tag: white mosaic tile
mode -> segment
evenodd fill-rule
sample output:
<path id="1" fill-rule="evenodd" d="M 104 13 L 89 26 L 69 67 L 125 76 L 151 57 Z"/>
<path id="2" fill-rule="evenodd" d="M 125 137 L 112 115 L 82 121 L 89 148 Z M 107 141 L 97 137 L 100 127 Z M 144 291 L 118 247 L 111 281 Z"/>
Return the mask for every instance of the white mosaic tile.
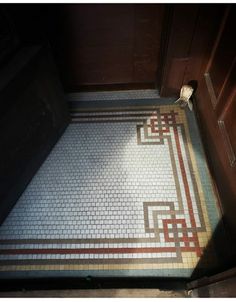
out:
<path id="1" fill-rule="evenodd" d="M 67 94 L 67 100 L 70 101 L 92 101 L 111 100 L 120 100 L 125 99 L 123 100 L 132 99 L 145 99 L 160 98 L 158 90 L 152 89 L 145 89 L 143 90 L 132 90 L 112 91 L 92 92 L 87 92 L 73 93 Z"/>
<path id="2" fill-rule="evenodd" d="M 108 237 L 105 231 L 109 231 L 109 238 L 113 238 L 117 233 L 116 225 L 122 225 L 119 236 L 128 238 L 143 237 L 148 237 L 144 230 L 143 219 L 143 202 L 155 199 L 159 196 L 171 201 L 165 189 L 166 182 L 175 193 L 175 185 L 172 172 L 167 167 L 168 146 L 143 146 L 137 145 L 136 128 L 136 122 L 118 124 L 76 124 L 70 125 L 63 136 L 39 170 L 0 229 L 0 238 L 25 238 L 26 235 L 30 235 L 34 238 L 44 238 L 48 235 L 55 238 L 68 238 L 72 231 L 71 219 L 75 225 L 73 238 L 82 238 L 80 234 L 85 234 L 88 239 L 95 233 L 103 238 Z M 26 226 L 30 224 L 30 229 Z"/>

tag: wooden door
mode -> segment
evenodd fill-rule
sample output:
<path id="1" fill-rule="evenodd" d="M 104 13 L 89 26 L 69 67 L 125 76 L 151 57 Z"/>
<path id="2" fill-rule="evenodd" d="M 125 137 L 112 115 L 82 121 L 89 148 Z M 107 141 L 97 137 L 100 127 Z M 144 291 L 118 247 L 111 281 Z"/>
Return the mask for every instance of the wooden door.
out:
<path id="1" fill-rule="evenodd" d="M 162 27 L 163 23 L 164 9 L 164 5 L 131 5 L 125 4 L 119 5 L 115 4 L 103 5 L 105 4 L 78 5 L 64 5 L 60 7 L 60 18 L 63 22 L 54 34 L 58 40 L 55 44 L 55 49 L 62 79 L 67 92 L 83 88 L 103 86 L 107 89 L 112 85 L 119 85 L 123 87 L 150 87 L 154 88 L 157 83 L 157 79 L 161 70 L 160 57 Z"/>
<path id="2" fill-rule="evenodd" d="M 214 46 L 204 75 L 211 102 L 212 108 L 215 112 L 217 123 L 221 133 L 222 147 L 224 149 L 225 155 L 227 155 L 229 167 L 234 170 L 236 166 L 236 87 L 236 43 L 234 39 L 236 26 L 235 20 L 236 14 L 234 9 L 228 7 L 226 10 L 219 33 Z"/>
<path id="3" fill-rule="evenodd" d="M 201 74 L 197 96 L 197 106 L 201 121 L 201 125 L 205 139 L 205 144 L 208 150 L 209 157 L 215 180 L 220 195 L 225 222 L 228 226 L 232 237 L 232 244 L 236 236 L 236 43 L 235 39 L 236 19 L 236 6 L 223 6 L 224 12 L 222 20 L 207 62 Z"/>

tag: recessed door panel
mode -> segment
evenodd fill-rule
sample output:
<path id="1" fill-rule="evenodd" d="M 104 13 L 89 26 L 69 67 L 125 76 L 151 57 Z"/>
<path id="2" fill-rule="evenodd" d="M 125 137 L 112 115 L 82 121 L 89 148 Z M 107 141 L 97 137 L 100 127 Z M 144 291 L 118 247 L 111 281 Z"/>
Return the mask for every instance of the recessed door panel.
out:
<path id="1" fill-rule="evenodd" d="M 236 89 L 236 44 L 232 38 L 233 38 L 235 30 L 235 22 L 236 12 L 235 8 L 228 7 L 225 12 L 219 32 L 209 60 L 205 75 L 206 82 L 214 111 L 216 116 L 221 134 L 222 144 L 225 154 L 228 158 L 228 162 L 231 167 L 234 167 L 236 162 L 236 146 L 235 142 L 236 134 L 236 122 L 235 118 L 236 110 L 236 95 L 235 97 Z"/>
<path id="2" fill-rule="evenodd" d="M 225 94 L 227 84 L 232 78 L 230 79 L 235 62 L 236 56 L 236 44 L 233 38 L 235 33 L 235 9 L 226 8 L 224 17 L 222 21 L 221 28 L 219 32 L 213 49 L 211 55 L 205 74 L 206 82 L 211 99 L 213 108 L 219 107 L 222 101 L 225 105 L 226 99 L 221 97 Z M 229 91 L 229 89 L 226 90 Z"/>
<path id="3" fill-rule="evenodd" d="M 164 9 L 165 5 L 149 5 L 117 4 L 113 5 L 109 4 L 78 5 L 65 5 L 60 8 L 60 17 L 63 22 L 60 29 L 61 33 L 59 39 L 55 44 L 55 50 L 59 63 L 61 76 L 67 91 L 78 90 L 81 86 L 145 83 L 155 85 L 160 71 L 160 58 L 161 38 L 163 25 Z"/>

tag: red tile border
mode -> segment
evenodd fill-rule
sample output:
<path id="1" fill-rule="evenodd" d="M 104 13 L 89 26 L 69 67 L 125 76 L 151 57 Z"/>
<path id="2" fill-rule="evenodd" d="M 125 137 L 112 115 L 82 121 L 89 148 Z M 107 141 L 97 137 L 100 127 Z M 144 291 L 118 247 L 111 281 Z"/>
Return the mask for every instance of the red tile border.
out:
<path id="1" fill-rule="evenodd" d="M 4 249 L 0 250 L 0 255 L 4 255 L 31 254 L 120 254 L 141 253 L 165 253 L 172 252 L 172 253 L 176 252 L 176 248 L 174 247 L 163 247 L 157 248 L 159 247 L 155 248 L 93 248 L 71 249 L 19 249 Z"/>

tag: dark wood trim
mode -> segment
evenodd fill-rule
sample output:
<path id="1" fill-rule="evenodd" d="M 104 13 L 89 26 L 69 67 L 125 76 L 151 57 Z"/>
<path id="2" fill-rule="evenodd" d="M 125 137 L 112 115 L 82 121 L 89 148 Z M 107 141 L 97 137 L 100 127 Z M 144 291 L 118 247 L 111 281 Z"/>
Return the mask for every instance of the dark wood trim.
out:
<path id="1" fill-rule="evenodd" d="M 227 130 L 225 126 L 225 124 L 224 120 L 219 120 L 218 123 L 219 128 L 223 139 L 226 151 L 229 161 L 231 167 L 234 167 L 236 163 L 236 156 L 231 143 Z"/>
<path id="2" fill-rule="evenodd" d="M 230 5 L 228 5 L 226 9 L 221 23 L 220 28 L 218 33 L 213 47 L 209 59 L 209 61 L 206 67 L 206 71 L 205 74 L 204 74 L 207 87 L 210 97 L 213 109 L 215 110 L 215 109 L 217 105 L 224 86 L 225 86 L 226 82 L 226 79 L 220 93 L 217 97 L 216 94 L 214 90 L 213 85 L 210 74 L 210 69 L 212 65 L 213 60 L 218 46 L 224 30 L 225 26 L 229 13 L 230 9 Z M 231 71 L 231 69 L 228 74 L 229 77 L 229 75 Z"/>
<path id="3" fill-rule="evenodd" d="M 236 55 L 235 57 L 230 68 L 227 73 L 226 77 L 219 93 L 217 101 L 219 101 L 220 100 L 226 86 L 233 70 L 235 68 L 236 60 Z"/>
<path id="4" fill-rule="evenodd" d="M 181 4 L 176 4 L 171 6 L 168 18 L 169 27 L 168 31 L 167 46 L 165 52 L 164 69 L 162 75 L 162 79 L 160 93 L 161 97 L 178 97 L 181 87 L 187 78 L 186 75 L 191 64 L 191 54 L 192 46 L 195 35 L 196 28 L 198 24 L 200 7 L 199 4 L 189 4 L 185 5 Z"/>
<path id="5" fill-rule="evenodd" d="M 236 276 L 236 268 L 233 268 L 231 269 L 218 274 L 214 275 L 210 277 L 204 277 L 200 279 L 196 280 L 193 281 L 187 284 L 187 289 L 193 289 L 204 286 L 212 284 Z"/>
<path id="6" fill-rule="evenodd" d="M 163 25 L 161 41 L 161 47 L 158 60 L 159 60 L 160 64 L 159 65 L 159 72 L 157 72 L 156 84 L 156 88 L 160 91 L 160 95 L 163 86 L 164 76 L 165 69 L 167 60 L 167 53 L 169 42 L 173 17 L 173 6 L 171 5 L 166 4 L 165 9 L 163 21 Z"/>
<path id="7" fill-rule="evenodd" d="M 215 93 L 211 79 L 210 75 L 208 72 L 204 74 L 205 80 L 209 95 L 210 95 L 210 97 L 213 109 L 215 109 L 218 101 L 216 96 Z"/>
<path id="8" fill-rule="evenodd" d="M 230 8 L 230 4 L 226 9 L 223 17 L 222 23 L 221 23 L 219 31 L 213 47 L 212 51 L 210 55 L 209 61 L 206 68 L 206 72 L 209 72 L 209 70 L 212 64 L 213 58 L 214 60 L 215 53 L 217 49 L 219 43 L 225 26 L 229 12 Z"/>
<path id="9" fill-rule="evenodd" d="M 193 104 L 196 118 L 200 134 L 201 140 L 203 143 L 203 148 L 204 154 L 207 160 L 206 162 L 210 173 L 211 179 L 213 185 L 213 189 L 215 194 L 217 198 L 217 204 L 220 210 L 220 212 L 223 218 L 222 219 L 224 224 L 224 210 L 222 205 L 222 201 L 220 197 L 219 191 L 215 180 L 214 174 L 214 170 L 212 164 L 210 151 L 207 144 L 205 143 L 207 140 L 205 133 L 204 123 L 202 121 L 200 113 L 197 106 L 197 100 L 195 96 Z"/>

